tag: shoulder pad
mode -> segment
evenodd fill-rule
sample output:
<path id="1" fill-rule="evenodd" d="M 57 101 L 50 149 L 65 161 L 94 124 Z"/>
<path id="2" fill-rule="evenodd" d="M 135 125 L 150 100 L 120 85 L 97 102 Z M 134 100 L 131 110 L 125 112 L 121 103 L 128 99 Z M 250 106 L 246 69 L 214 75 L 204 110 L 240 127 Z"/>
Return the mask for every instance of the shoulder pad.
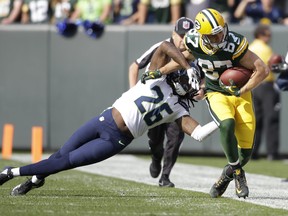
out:
<path id="1" fill-rule="evenodd" d="M 190 53 L 192 49 L 193 49 L 193 47 L 197 48 L 199 45 L 199 40 L 200 36 L 196 29 L 191 29 L 191 30 L 187 32 L 185 36 L 183 41 L 186 48 Z"/>
<path id="2" fill-rule="evenodd" d="M 245 54 L 248 49 L 249 44 L 247 38 L 240 34 L 233 32 L 229 32 L 229 34 L 228 39 L 229 43 L 233 43 L 234 44 L 236 48 L 235 47 L 235 52 L 233 54 L 232 59 L 235 60 L 238 58 L 240 58 Z"/>

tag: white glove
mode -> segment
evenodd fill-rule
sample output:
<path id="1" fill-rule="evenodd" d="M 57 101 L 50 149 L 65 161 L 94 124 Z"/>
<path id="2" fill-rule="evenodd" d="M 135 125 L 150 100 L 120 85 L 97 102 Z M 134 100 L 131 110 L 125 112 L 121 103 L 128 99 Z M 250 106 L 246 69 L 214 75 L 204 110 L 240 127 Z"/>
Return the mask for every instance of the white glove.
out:
<path id="1" fill-rule="evenodd" d="M 200 72 L 194 67 L 190 67 L 192 68 L 187 69 L 187 73 L 189 78 L 189 82 L 191 85 L 193 89 L 199 90 L 200 82 Z"/>

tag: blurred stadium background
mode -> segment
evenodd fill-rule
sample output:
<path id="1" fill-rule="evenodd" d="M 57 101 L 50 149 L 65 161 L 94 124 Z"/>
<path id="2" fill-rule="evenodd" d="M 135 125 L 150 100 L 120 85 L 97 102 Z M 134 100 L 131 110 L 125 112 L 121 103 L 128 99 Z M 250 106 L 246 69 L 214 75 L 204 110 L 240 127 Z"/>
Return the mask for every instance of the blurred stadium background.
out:
<path id="1" fill-rule="evenodd" d="M 55 26 L 45 25 L 11 25 L 7 26 L 0 26 L 0 62 L 1 68 L 0 91 L 0 125 L 2 126 L 7 123 L 13 124 L 15 128 L 14 135 L 14 150 L 30 150 L 31 142 L 31 127 L 40 125 L 44 130 L 44 142 L 43 146 L 45 151 L 52 151 L 59 148 L 79 126 L 102 111 L 113 103 L 122 93 L 128 89 L 128 67 L 132 61 L 154 43 L 170 37 L 173 26 L 165 25 L 125 26 L 108 25 L 102 38 L 96 39 L 88 38 L 81 29 L 74 38 L 67 39 L 57 34 Z M 186 135 L 180 154 L 214 155 L 223 154 L 217 132 L 202 143 L 198 143 Z M 288 155 L 288 136 L 287 132 L 288 124 L 288 96 L 286 92 L 282 92 L 281 126 L 280 139 L 280 153 L 284 156 Z M 272 25 L 273 36 L 271 45 L 276 53 L 285 55 L 288 48 L 287 34 L 288 30 L 287 26 Z M 132 143 L 124 152 L 129 153 L 148 153 L 147 136 L 144 135 Z M 211 120 L 207 110 L 205 102 L 199 102 L 191 111 L 191 115 L 195 117 L 199 122 L 204 123 Z M 229 25 L 229 28 L 245 35 L 251 43 L 255 26 L 237 26 Z M 265 146 L 263 142 L 260 153 L 265 154 Z"/>

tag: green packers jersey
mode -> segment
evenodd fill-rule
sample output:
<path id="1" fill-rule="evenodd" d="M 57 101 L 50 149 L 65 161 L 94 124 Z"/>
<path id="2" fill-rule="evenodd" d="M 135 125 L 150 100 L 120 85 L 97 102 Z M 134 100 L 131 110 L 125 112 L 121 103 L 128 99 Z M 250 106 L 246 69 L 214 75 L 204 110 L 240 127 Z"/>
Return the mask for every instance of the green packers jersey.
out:
<path id="1" fill-rule="evenodd" d="M 221 92 L 227 94 L 219 85 L 219 78 L 224 71 L 228 68 L 233 67 L 239 65 L 239 61 L 244 55 L 248 49 L 248 43 L 247 39 L 243 36 L 234 32 L 230 31 L 228 33 L 228 37 L 227 42 L 224 48 L 220 50 L 214 52 L 206 47 L 203 43 L 201 37 L 195 29 L 191 29 L 186 35 L 184 39 L 184 43 L 187 49 L 198 61 L 198 65 L 205 74 L 205 87 L 208 92 L 214 91 Z"/>

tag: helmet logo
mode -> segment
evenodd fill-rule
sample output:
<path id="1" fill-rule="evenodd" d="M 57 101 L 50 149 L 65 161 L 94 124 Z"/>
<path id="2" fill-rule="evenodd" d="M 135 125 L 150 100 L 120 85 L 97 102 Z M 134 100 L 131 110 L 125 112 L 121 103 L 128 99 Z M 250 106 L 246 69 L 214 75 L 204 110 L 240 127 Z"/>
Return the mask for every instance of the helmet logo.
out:
<path id="1" fill-rule="evenodd" d="M 190 29 L 190 22 L 186 21 L 184 21 L 182 25 L 183 29 Z"/>
<path id="2" fill-rule="evenodd" d="M 201 26 L 198 20 L 196 20 L 195 23 L 195 27 L 198 31 L 201 27 Z"/>

